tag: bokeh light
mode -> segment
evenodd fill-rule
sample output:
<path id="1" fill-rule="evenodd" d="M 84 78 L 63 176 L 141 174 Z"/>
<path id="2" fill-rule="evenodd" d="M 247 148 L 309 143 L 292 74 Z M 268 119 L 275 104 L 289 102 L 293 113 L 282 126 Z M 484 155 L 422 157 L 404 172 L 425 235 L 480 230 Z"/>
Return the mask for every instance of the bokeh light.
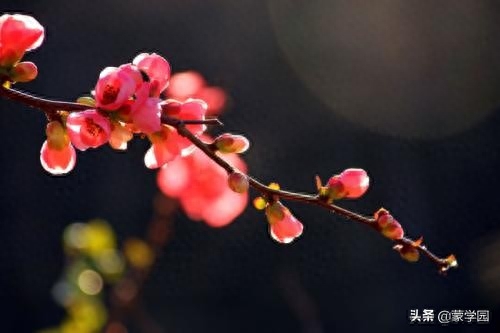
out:
<path id="1" fill-rule="evenodd" d="M 382 134 L 421 139 L 438 138 L 467 130 L 485 118 L 500 102 L 498 91 L 500 84 L 500 58 L 497 53 L 500 43 L 500 30 L 495 28 L 498 20 L 489 13 L 496 10 L 485 2 L 462 0 L 432 2 L 393 0 L 380 2 L 356 0 L 351 1 L 317 0 L 304 2 L 279 0 L 267 1 L 276 37 L 289 62 L 306 87 L 334 112 L 357 124 Z"/>

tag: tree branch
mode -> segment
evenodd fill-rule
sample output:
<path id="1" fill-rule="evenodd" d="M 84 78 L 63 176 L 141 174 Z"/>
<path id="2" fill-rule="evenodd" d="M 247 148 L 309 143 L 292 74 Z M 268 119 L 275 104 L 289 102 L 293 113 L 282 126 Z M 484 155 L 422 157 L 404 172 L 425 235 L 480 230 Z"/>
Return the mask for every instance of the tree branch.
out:
<path id="1" fill-rule="evenodd" d="M 265 185 L 251 176 L 247 175 L 250 186 L 266 197 L 300 202 L 319 206 L 352 221 L 358 222 L 368 226 L 375 230 L 379 231 L 377 223 L 374 218 L 365 216 L 333 204 L 328 203 L 315 194 L 309 194 L 293 192 L 279 189 L 274 189 Z M 87 105 L 76 103 L 45 99 L 23 92 L 5 87 L 0 85 L 0 96 L 16 101 L 41 110 L 49 116 L 61 110 L 69 112 L 75 112 L 92 108 Z M 222 123 L 216 119 L 209 119 L 200 121 L 194 120 L 182 120 L 162 115 L 162 123 L 175 127 L 179 133 L 189 140 L 229 174 L 237 171 L 236 168 L 217 155 L 215 151 L 207 144 L 202 141 L 187 129 L 185 125 L 194 124 L 202 124 L 221 125 Z M 446 273 L 449 269 L 458 266 L 454 256 L 450 256 L 446 258 L 442 258 L 434 254 L 424 245 L 417 241 L 406 237 L 393 241 L 396 246 L 404 246 L 414 248 L 423 253 L 426 257 L 437 265 L 440 273 Z"/>

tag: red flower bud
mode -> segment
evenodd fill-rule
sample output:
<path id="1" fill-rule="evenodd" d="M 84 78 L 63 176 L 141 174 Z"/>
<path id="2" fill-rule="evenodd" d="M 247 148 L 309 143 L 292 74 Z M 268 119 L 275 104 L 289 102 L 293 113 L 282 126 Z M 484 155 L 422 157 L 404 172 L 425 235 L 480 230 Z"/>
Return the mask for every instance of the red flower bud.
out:
<path id="1" fill-rule="evenodd" d="M 214 144 L 218 151 L 225 153 L 242 153 L 249 149 L 250 144 L 247 138 L 241 135 L 236 135 L 228 133 L 224 133 L 215 139 Z"/>
<path id="2" fill-rule="evenodd" d="M 242 173 L 240 172 L 232 172 L 228 177 L 228 184 L 231 189 L 232 190 L 237 193 L 243 193 L 247 191 L 248 191 L 249 185 L 248 177 Z"/>

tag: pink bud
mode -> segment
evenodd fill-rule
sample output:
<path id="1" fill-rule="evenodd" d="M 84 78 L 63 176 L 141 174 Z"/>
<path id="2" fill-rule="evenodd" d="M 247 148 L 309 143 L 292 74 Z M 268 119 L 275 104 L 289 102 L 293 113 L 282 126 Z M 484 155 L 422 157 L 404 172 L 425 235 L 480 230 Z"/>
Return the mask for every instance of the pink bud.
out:
<path id="1" fill-rule="evenodd" d="M 214 142 L 215 147 L 222 153 L 243 153 L 249 148 L 250 144 L 247 138 L 241 135 L 236 135 L 228 133 L 224 133 L 216 138 Z"/>
<path id="2" fill-rule="evenodd" d="M 394 247 L 400 254 L 403 259 L 409 262 L 417 262 L 419 259 L 420 255 L 419 251 L 415 248 L 411 246 L 405 245 L 398 245 Z"/>
<path id="3" fill-rule="evenodd" d="M 268 205 L 265 210 L 266 214 L 269 224 L 269 231 L 272 238 L 278 242 L 286 244 L 291 242 L 302 234 L 303 230 L 303 226 L 301 222 L 293 216 L 289 210 L 278 201 Z"/>
<path id="4" fill-rule="evenodd" d="M 148 75 L 151 86 L 150 95 L 153 97 L 159 97 L 160 93 L 167 88 L 169 82 L 171 69 L 169 64 L 167 60 L 161 56 L 154 53 L 150 54 L 146 53 L 142 53 L 135 57 L 133 64 L 137 66 L 140 70 L 144 72 Z"/>
<path id="5" fill-rule="evenodd" d="M 375 220 L 376 220 L 378 225 L 380 228 L 384 228 L 395 221 L 392 215 L 386 209 L 382 208 L 381 207 L 374 215 Z"/>
<path id="6" fill-rule="evenodd" d="M 65 129 L 62 124 L 58 121 L 52 121 L 47 124 L 46 130 L 47 140 L 48 147 L 56 150 L 60 150 L 69 144 L 70 140 L 68 135 Z"/>
<path id="7" fill-rule="evenodd" d="M 26 51 L 32 50 L 40 46 L 44 38 L 44 29 L 37 20 L 30 16 L 21 14 L 5 14 L 0 17 L 0 67 L 10 67 L 20 60 Z"/>
<path id="8" fill-rule="evenodd" d="M 27 82 L 31 81 L 36 78 L 36 77 L 38 73 L 37 66 L 32 62 L 20 62 L 13 67 L 10 72 L 10 79 L 14 82 Z"/>
<path id="9" fill-rule="evenodd" d="M 110 139 L 111 127 L 109 120 L 93 109 L 71 113 L 67 118 L 66 123 L 68 134 L 73 145 L 80 150 L 85 150 L 89 148 L 96 148 L 104 144 Z"/>
<path id="10" fill-rule="evenodd" d="M 366 172 L 362 169 L 351 168 L 343 171 L 340 175 L 332 177 L 326 186 L 337 189 L 341 183 L 342 187 L 341 193 L 339 195 L 340 197 L 353 198 L 359 198 L 365 193 L 369 186 L 369 178 Z"/>
<path id="11" fill-rule="evenodd" d="M 386 209 L 380 208 L 374 215 L 377 225 L 377 229 L 386 237 L 393 240 L 397 240 L 404 237 L 404 231 L 402 227 L 398 221 L 394 219 L 394 218 Z"/>
<path id="12" fill-rule="evenodd" d="M 69 140 L 68 134 L 62 124 L 58 121 L 52 121 L 47 124 L 46 131 L 47 139 L 42 146 L 40 153 L 40 160 L 43 168 L 48 172 L 54 175 L 62 175 L 67 173 L 74 168 L 76 160 L 76 154 L 74 149 Z"/>
<path id="13" fill-rule="evenodd" d="M 237 193 L 243 193 L 247 191 L 248 191 L 249 185 L 248 177 L 242 173 L 240 172 L 232 172 L 228 177 L 228 184 L 231 189 L 232 190 Z"/>
<path id="14" fill-rule="evenodd" d="M 394 220 L 381 229 L 382 234 L 386 237 L 390 239 L 395 240 L 402 239 L 404 236 L 404 231 L 400 223 L 395 220 Z"/>

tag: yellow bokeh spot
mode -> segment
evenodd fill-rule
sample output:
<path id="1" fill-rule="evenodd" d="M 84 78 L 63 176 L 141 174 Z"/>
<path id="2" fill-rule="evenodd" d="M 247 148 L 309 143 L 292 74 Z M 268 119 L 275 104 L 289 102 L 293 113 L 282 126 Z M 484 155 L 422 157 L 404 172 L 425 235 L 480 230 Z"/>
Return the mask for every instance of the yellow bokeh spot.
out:
<path id="1" fill-rule="evenodd" d="M 116 248 L 116 240 L 114 232 L 108 223 L 103 220 L 95 219 L 85 224 L 83 223 L 74 223 L 67 227 L 63 236 L 64 243 L 67 249 L 80 251 L 97 258 L 103 251 Z"/>
<path id="2" fill-rule="evenodd" d="M 100 254 L 103 250 L 111 249 L 116 247 L 116 241 L 115 236 L 113 231 L 108 223 L 102 220 L 93 220 L 88 223 L 85 231 L 87 244 L 87 250 L 90 255 L 96 256 Z"/>
<path id="3" fill-rule="evenodd" d="M 103 281 L 101 276 L 95 270 L 88 269 L 81 272 L 78 277 L 78 286 L 85 294 L 90 295 L 96 295 L 102 290 L 103 286 Z"/>
<path id="4" fill-rule="evenodd" d="M 101 252 L 95 259 L 100 272 L 107 276 L 115 276 L 119 275 L 123 272 L 125 264 L 123 259 L 121 255 L 117 250 L 113 249 L 106 249 Z"/>
<path id="5" fill-rule="evenodd" d="M 267 201 L 263 198 L 259 196 L 260 197 L 256 197 L 253 201 L 253 203 L 254 207 L 258 210 L 262 210 L 265 209 L 266 205 L 267 205 Z"/>
<path id="6" fill-rule="evenodd" d="M 64 244 L 68 249 L 83 250 L 86 245 L 85 231 L 86 225 L 82 223 L 73 223 L 66 228 L 64 232 L 63 237 Z"/>
<path id="7" fill-rule="evenodd" d="M 78 301 L 72 304 L 68 307 L 68 314 L 69 318 L 61 324 L 61 331 L 65 333 L 80 333 L 100 332 L 107 320 L 107 314 L 104 305 L 99 301 L 86 298 Z"/>
<path id="8" fill-rule="evenodd" d="M 154 253 L 150 246 L 145 242 L 139 239 L 135 238 L 131 238 L 127 240 L 125 240 L 123 253 L 124 252 L 125 256 L 132 266 L 139 268 L 146 268 L 152 265 L 154 258 Z"/>

